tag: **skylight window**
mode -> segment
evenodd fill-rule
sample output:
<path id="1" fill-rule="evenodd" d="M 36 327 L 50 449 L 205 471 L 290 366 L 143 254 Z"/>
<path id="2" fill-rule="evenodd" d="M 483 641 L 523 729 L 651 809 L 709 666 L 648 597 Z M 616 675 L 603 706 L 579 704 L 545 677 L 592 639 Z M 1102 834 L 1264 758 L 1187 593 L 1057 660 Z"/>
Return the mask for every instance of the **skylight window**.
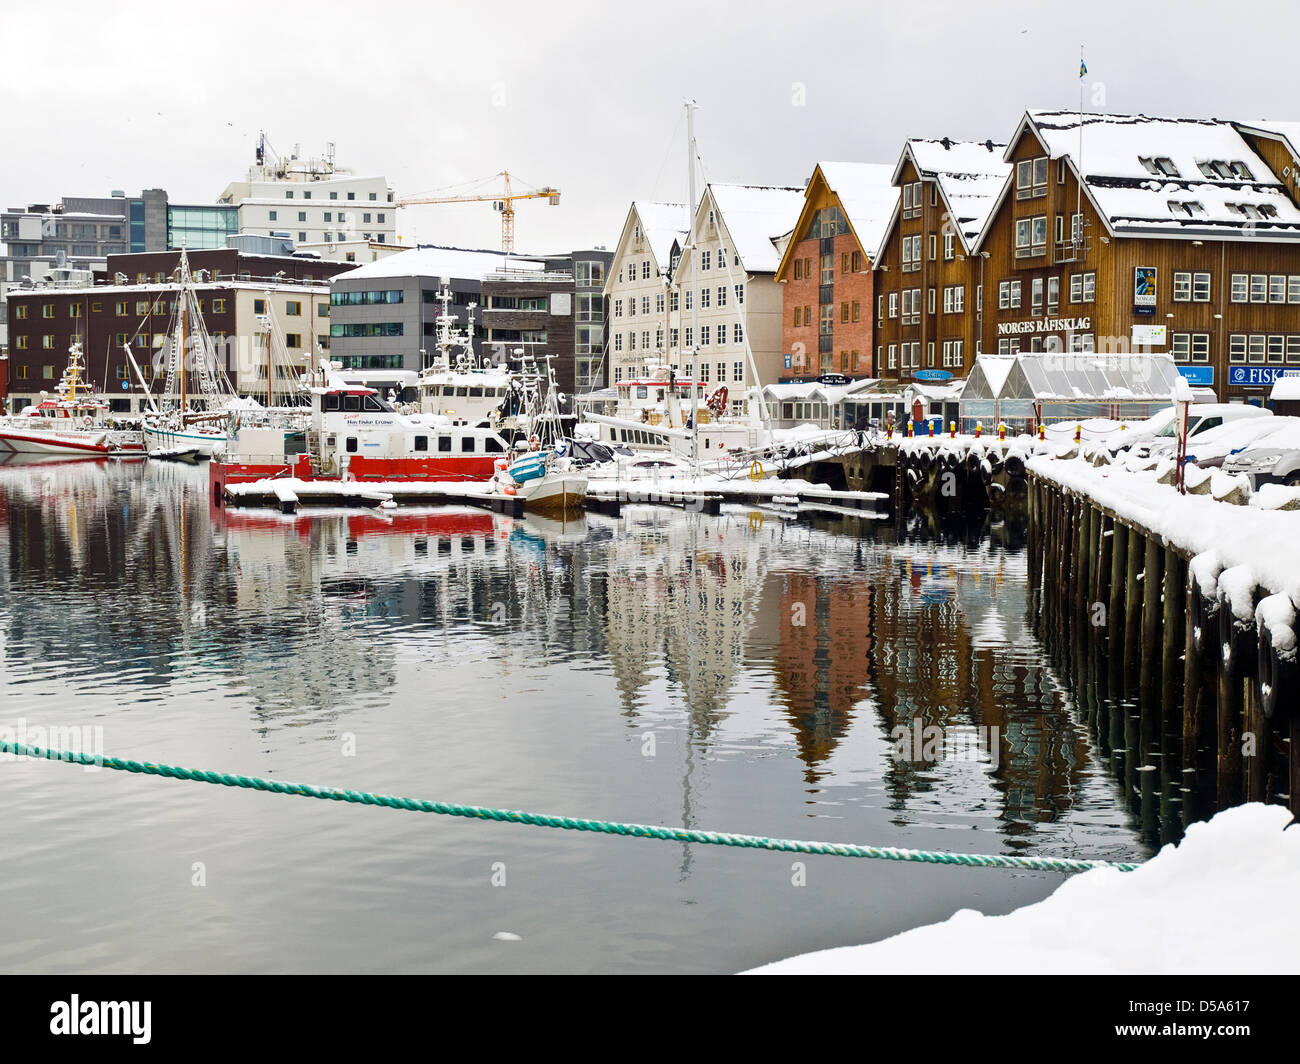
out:
<path id="1" fill-rule="evenodd" d="M 1139 157 L 1140 164 L 1150 173 L 1157 176 L 1179 177 L 1180 173 L 1169 157 L 1159 156 L 1161 157 Z"/>
<path id="2" fill-rule="evenodd" d="M 1171 200 L 1166 202 L 1170 213 L 1177 218 L 1204 218 L 1208 215 L 1203 204 L 1198 201 L 1183 201 Z"/>
<path id="3" fill-rule="evenodd" d="M 1227 207 L 1245 218 L 1252 220 L 1259 220 L 1265 216 L 1260 209 L 1253 205 L 1249 204 L 1242 204 L 1228 203 Z"/>

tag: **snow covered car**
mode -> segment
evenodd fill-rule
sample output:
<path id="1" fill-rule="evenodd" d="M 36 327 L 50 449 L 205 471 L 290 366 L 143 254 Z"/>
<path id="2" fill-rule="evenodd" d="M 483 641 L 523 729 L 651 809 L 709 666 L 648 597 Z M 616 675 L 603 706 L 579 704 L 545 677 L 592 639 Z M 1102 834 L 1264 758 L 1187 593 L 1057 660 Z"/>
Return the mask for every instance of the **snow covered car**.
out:
<path id="1" fill-rule="evenodd" d="M 1273 418 L 1272 412 L 1254 405 L 1239 403 L 1235 404 L 1195 404 L 1190 408 L 1188 418 L 1188 447 L 1190 451 L 1192 438 L 1228 423 L 1249 418 Z M 1177 450 L 1177 427 L 1170 408 L 1169 422 L 1148 439 L 1132 446 L 1133 453 L 1142 456 L 1172 454 Z"/>
<path id="2" fill-rule="evenodd" d="M 1218 468 L 1231 456 L 1246 449 L 1264 447 L 1274 434 L 1284 429 L 1293 429 L 1300 424 L 1300 418 L 1275 416 L 1266 418 L 1249 418 L 1232 421 L 1189 437 L 1186 450 L 1186 461 L 1203 469 Z"/>
<path id="3" fill-rule="evenodd" d="M 1224 459 L 1222 468 L 1225 473 L 1247 475 L 1255 491 L 1265 484 L 1281 484 L 1291 487 L 1300 487 L 1300 425 L 1295 424 L 1296 418 L 1285 418 L 1290 424 L 1265 436 L 1254 445 Z"/>

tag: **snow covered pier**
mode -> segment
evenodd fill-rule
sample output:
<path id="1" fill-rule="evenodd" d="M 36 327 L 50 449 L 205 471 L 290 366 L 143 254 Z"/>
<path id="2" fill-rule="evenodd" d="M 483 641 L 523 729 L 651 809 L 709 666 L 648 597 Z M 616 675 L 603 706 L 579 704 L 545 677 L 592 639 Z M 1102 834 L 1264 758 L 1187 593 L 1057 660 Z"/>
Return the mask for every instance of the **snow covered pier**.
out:
<path id="1" fill-rule="evenodd" d="M 1285 803 L 1300 812 L 1300 689 L 1295 634 L 1300 596 L 1300 492 L 1272 487 L 1251 498 L 1249 487 L 1221 474 L 1210 492 L 1182 495 L 1171 485 L 1167 470 L 1040 454 L 1028 459 L 1030 616 L 1058 666 L 1072 679 L 1081 709 L 1104 751 L 1108 749 L 1139 808 L 1181 804 L 1184 821 L 1245 800 Z"/>
<path id="2" fill-rule="evenodd" d="M 295 478 L 277 477 L 241 484 L 227 484 L 222 491 L 222 500 L 227 506 L 266 507 L 277 508 L 286 513 L 296 512 L 300 505 L 372 507 L 393 503 L 424 506 L 437 505 L 473 506 L 517 517 L 523 515 L 524 503 L 521 498 L 499 494 L 476 482 L 410 482 L 308 481 Z"/>

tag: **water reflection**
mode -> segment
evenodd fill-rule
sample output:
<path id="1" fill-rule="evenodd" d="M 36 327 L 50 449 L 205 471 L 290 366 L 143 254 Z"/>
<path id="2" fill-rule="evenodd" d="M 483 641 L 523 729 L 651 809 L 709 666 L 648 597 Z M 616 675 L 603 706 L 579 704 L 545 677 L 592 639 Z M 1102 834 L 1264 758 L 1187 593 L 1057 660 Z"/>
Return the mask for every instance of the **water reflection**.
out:
<path id="1" fill-rule="evenodd" d="M 1027 621 L 1023 531 L 985 520 L 954 525 L 911 514 L 896 523 L 860 517 L 799 521 L 737 510 L 710 517 L 648 507 L 560 522 L 466 510 L 329 511 L 292 516 L 212 507 L 203 468 L 95 463 L 0 467 L 0 718 L 63 719 L 72 707 L 106 722 L 108 752 L 403 793 L 624 819 L 915 847 L 1128 858 L 1144 853 L 1088 727 Z M 665 943 L 703 969 L 720 963 L 707 949 L 710 929 L 732 917 L 779 927 L 791 912 L 786 865 L 765 889 L 752 879 L 758 858 L 622 848 L 546 835 L 439 834 L 400 818 L 374 822 L 264 804 L 237 827 L 240 848 L 265 876 L 256 889 L 306 966 L 323 958 L 317 919 L 351 920 L 349 876 L 446 881 L 449 867 L 473 878 L 508 843 L 556 875 L 582 854 L 592 862 L 567 939 L 537 964 L 565 969 L 592 913 L 617 924 L 628 897 L 644 898 L 645 910 L 620 945 L 662 969 Z M 809 920 L 858 919 L 867 883 L 896 899 L 860 933 L 882 934 L 946 915 L 962 898 L 881 880 L 898 872 L 827 868 Z M 0 773 L 0 799 L 38 800 L 81 830 L 131 795 L 146 803 L 155 790 L 90 787 L 48 772 L 35 777 Z M 397 916 L 375 930 L 413 965 L 490 969 L 495 961 L 461 937 L 474 900 L 431 916 L 428 943 L 411 945 Z M 231 800 L 189 793 L 122 829 L 163 856 L 187 845 L 196 817 L 225 817 Z M 1 842 L 30 877 L 0 890 L 14 906 L 81 904 L 73 886 L 39 900 L 58 872 L 43 865 L 49 846 L 11 824 Z M 341 845 L 355 858 L 335 897 L 305 911 L 276 873 L 335 863 Z M 576 889 L 573 880 L 511 894 L 520 922 L 563 923 Z M 99 888 L 130 911 L 141 902 L 189 927 L 194 916 L 165 892 L 105 876 Z M 1055 881 L 1013 876 L 979 884 L 991 906 L 1040 898 Z M 338 760 L 346 737 L 361 736 L 366 758 Z M 171 939 L 160 933 L 147 947 L 172 968 Z M 743 965 L 751 935 L 737 935 L 733 968 Z M 38 943 L 11 943 L 0 950 L 12 962 Z M 939 739 L 900 749 L 899 733 Z M 233 942 L 226 957 L 236 969 L 246 954 Z"/>

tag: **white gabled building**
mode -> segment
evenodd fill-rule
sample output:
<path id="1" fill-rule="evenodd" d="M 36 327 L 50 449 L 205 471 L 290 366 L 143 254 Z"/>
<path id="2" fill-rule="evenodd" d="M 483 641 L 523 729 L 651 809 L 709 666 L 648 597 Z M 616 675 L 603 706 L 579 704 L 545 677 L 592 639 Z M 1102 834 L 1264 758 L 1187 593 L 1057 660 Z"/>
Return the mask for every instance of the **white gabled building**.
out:
<path id="1" fill-rule="evenodd" d="M 673 288 L 680 293 L 680 322 L 669 336 L 669 363 L 681 373 L 709 382 L 710 390 L 725 384 L 733 412 L 741 413 L 746 389 L 777 382 L 783 363 L 782 330 L 783 294 L 774 276 L 804 205 L 803 188 L 709 183 L 694 214 L 688 247 L 677 263 L 672 278 Z M 760 380 L 754 380 L 755 364 Z"/>
<path id="2" fill-rule="evenodd" d="M 669 361 L 671 336 L 677 327 L 677 310 L 669 282 L 690 230 L 690 213 L 687 204 L 637 200 L 631 206 L 606 279 L 605 293 L 608 316 L 608 381 L 611 385 Z"/>

